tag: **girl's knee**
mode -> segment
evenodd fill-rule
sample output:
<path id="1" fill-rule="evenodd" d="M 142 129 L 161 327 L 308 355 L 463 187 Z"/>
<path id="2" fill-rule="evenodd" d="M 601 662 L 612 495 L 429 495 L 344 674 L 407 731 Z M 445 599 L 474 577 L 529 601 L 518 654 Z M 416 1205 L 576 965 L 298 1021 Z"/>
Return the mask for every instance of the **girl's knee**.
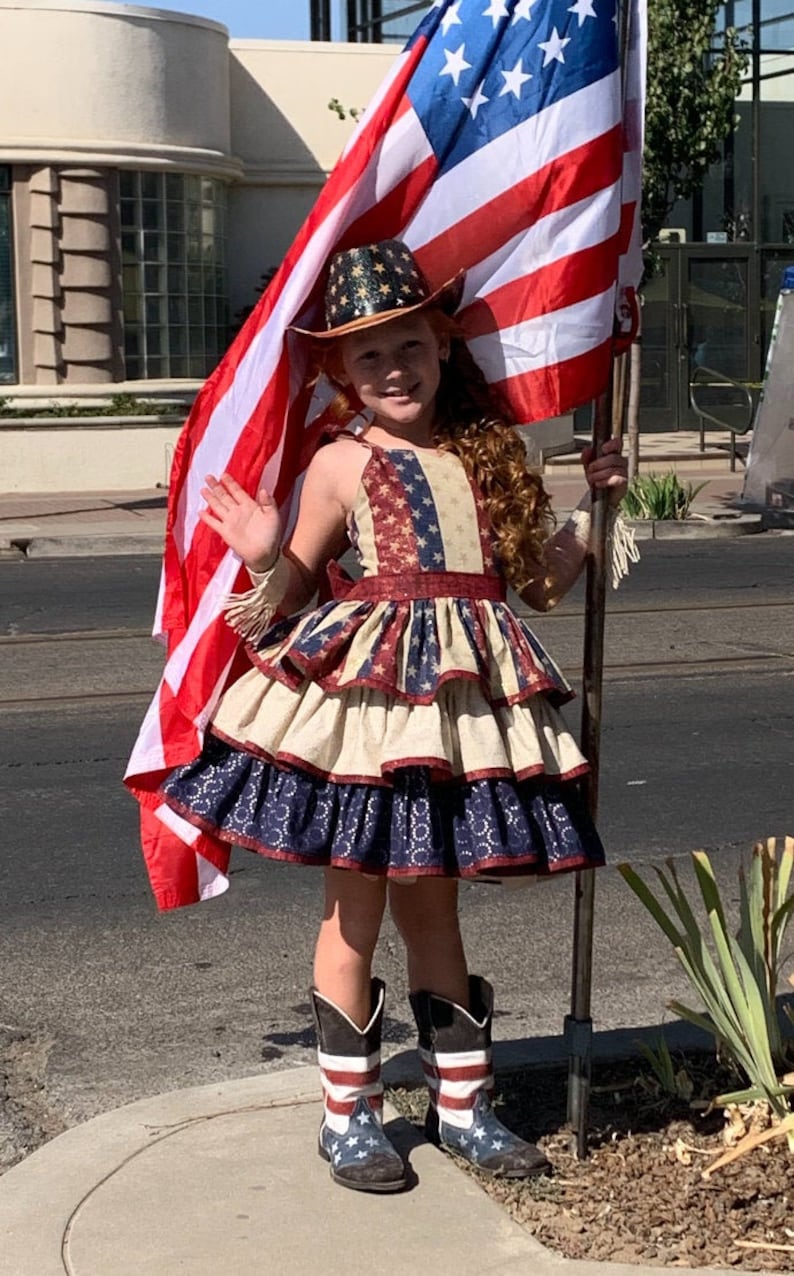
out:
<path id="1" fill-rule="evenodd" d="M 326 873 L 325 907 L 321 930 L 327 935 L 331 932 L 337 933 L 342 941 L 353 950 L 360 951 L 374 948 L 378 938 L 386 901 L 386 883 L 384 878 L 369 878 L 350 870 L 329 869 Z"/>
<path id="2" fill-rule="evenodd" d="M 428 938 L 432 936 L 457 933 L 459 928 L 457 890 L 457 883 L 454 879 L 436 878 L 421 879 L 408 887 L 392 882 L 389 888 L 389 901 L 390 911 L 395 924 L 406 943 L 415 937 Z"/>

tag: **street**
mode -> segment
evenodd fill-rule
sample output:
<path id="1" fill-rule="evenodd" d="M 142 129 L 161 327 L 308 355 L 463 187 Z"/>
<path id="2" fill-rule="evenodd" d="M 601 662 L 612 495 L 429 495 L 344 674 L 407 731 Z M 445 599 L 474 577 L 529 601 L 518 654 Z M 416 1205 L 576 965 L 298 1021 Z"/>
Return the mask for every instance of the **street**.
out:
<path id="1" fill-rule="evenodd" d="M 159 564 L 154 558 L 4 562 L 0 564 L 0 812 L 6 833 L 0 865 L 0 1056 L 16 1094 L 40 1085 L 29 1137 L 20 1118 L 12 1134 L 21 1149 L 34 1143 L 36 1121 L 51 1131 L 146 1094 L 306 1062 L 312 1055 L 306 992 L 321 889 L 320 875 L 237 852 L 229 894 L 209 904 L 165 915 L 155 913 L 137 846 L 137 808 L 121 787 L 122 772 L 160 665 L 159 649 L 148 638 Z M 609 594 L 599 823 L 612 865 L 626 858 L 642 866 L 701 847 L 714 851 L 720 877 L 734 883 L 739 859 L 757 837 L 794 832 L 794 641 L 794 536 L 770 534 L 733 541 L 645 542 L 642 562 L 617 594 Z M 569 879 L 517 889 L 467 885 L 461 891 L 461 911 L 472 968 L 494 980 L 498 995 L 497 1036 L 506 1040 L 559 1034 L 569 995 L 572 884 Z M 667 999 L 686 990 L 674 957 L 612 867 L 598 873 L 593 1011 L 597 1030 L 660 1022 Z M 533 629 L 574 681 L 582 655 L 582 587 L 557 612 L 532 619 Z M 386 922 L 377 967 L 390 986 L 386 1038 L 394 1048 L 414 1039 L 397 936 Z M 566 716 L 577 723 L 576 702 Z"/>

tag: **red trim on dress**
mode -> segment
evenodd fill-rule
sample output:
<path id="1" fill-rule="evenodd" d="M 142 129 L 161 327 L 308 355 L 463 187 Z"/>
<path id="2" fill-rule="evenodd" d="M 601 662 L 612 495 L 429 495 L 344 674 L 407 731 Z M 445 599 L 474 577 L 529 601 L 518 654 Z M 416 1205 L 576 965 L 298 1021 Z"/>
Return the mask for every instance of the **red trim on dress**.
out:
<path id="1" fill-rule="evenodd" d="M 476 868 L 450 872 L 440 866 L 393 868 L 356 863 L 339 857 L 309 857 L 298 853 L 268 847 L 254 839 L 239 833 L 226 831 L 200 816 L 173 797 L 161 792 L 162 800 L 191 824 L 221 841 L 260 854 L 266 858 L 311 867 L 334 867 L 362 873 L 367 876 L 392 878 L 441 877 L 475 880 L 480 877 L 487 877 L 495 870 L 499 870 L 499 875 L 549 877 L 561 872 L 600 867 L 600 863 L 582 855 L 570 858 L 557 864 L 538 865 L 538 854 L 533 852 L 521 857 L 493 857 L 479 862 Z"/>
<path id="2" fill-rule="evenodd" d="M 371 785 L 375 787 L 394 787 L 389 778 L 394 772 L 411 767 L 427 767 L 431 772 L 431 783 L 461 784 L 492 779 L 513 779 L 521 781 L 543 775 L 552 781 L 561 783 L 573 780 L 588 772 L 590 768 L 586 761 L 568 771 L 560 773 L 547 772 L 541 762 L 514 772 L 510 767 L 481 768 L 475 771 L 453 773 L 447 759 L 428 757 L 394 759 L 386 763 L 380 775 L 355 775 L 326 771 L 298 756 L 283 752 L 271 754 L 253 742 L 236 740 L 213 725 L 210 729 L 212 734 L 238 752 L 243 752 L 281 770 L 297 770 L 337 785 Z"/>
<path id="3" fill-rule="evenodd" d="M 380 573 L 361 577 L 348 588 L 345 580 L 334 580 L 334 597 L 340 601 L 365 600 L 398 602 L 444 598 L 456 599 L 461 598 L 504 602 L 506 598 L 506 584 L 501 576 L 476 573 L 454 572 L 434 572 L 418 570 L 398 573 Z"/>

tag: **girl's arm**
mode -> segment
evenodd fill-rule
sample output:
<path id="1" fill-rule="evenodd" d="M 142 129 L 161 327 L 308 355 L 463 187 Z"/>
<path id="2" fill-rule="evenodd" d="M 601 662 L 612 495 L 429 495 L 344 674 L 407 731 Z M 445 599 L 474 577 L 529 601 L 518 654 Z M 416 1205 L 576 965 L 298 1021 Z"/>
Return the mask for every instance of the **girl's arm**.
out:
<path id="1" fill-rule="evenodd" d="M 327 446 L 317 452 L 307 469 L 302 488 L 297 521 L 291 537 L 280 554 L 281 526 L 277 508 L 270 494 L 263 488 L 254 500 L 228 473 L 217 479 L 209 475 L 201 494 L 208 503 L 199 516 L 239 555 L 255 581 L 268 577 L 277 570 L 279 598 L 273 600 L 282 612 L 290 615 L 307 604 L 316 591 L 318 581 L 328 561 L 343 550 L 346 533 L 346 509 L 341 499 L 338 469 L 329 456 L 333 449 Z"/>
<path id="2" fill-rule="evenodd" d="M 537 567 L 537 573 L 520 592 L 521 599 L 536 611 L 548 612 L 560 601 L 577 580 L 585 563 L 589 540 L 590 508 L 590 491 L 562 528 L 549 538 L 545 546 L 544 562 Z M 620 452 L 621 442 L 617 439 L 610 439 L 605 443 L 600 457 L 595 457 L 592 447 L 585 449 L 581 455 L 589 489 L 608 489 L 609 503 L 614 510 L 625 495 L 627 484 L 627 462 Z"/>

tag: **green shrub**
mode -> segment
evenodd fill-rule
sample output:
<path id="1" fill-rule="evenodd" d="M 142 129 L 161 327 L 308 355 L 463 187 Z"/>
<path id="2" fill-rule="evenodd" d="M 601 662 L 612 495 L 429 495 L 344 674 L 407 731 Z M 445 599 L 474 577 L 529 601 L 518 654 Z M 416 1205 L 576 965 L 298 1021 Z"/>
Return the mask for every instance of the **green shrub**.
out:
<path id="1" fill-rule="evenodd" d="M 694 487 L 691 482 L 682 483 L 674 471 L 663 474 L 637 474 L 630 484 L 621 506 L 623 512 L 628 518 L 656 520 L 682 520 L 688 516 L 692 502 L 706 484 L 702 483 Z"/>
<path id="2" fill-rule="evenodd" d="M 714 1101 L 723 1104 L 762 1099 L 780 1121 L 790 1114 L 790 1101 L 794 1091 L 790 1071 L 794 1054 L 794 1036 L 782 1034 L 777 1012 L 776 995 L 781 973 L 785 932 L 794 911 L 794 894 L 788 894 L 794 860 L 794 838 L 786 838 L 784 852 L 778 857 L 775 838 L 755 844 L 749 878 L 741 868 L 739 877 L 740 923 L 736 936 L 729 931 L 724 905 L 707 853 L 693 852 L 692 862 L 708 925 L 700 925 L 670 858 L 666 861 L 668 872 L 654 870 L 671 906 L 670 911 L 628 864 L 618 865 L 621 874 L 671 942 L 694 990 L 705 1008 L 699 1011 L 674 1000 L 668 1006 L 675 1014 L 711 1034 L 723 1056 L 727 1056 L 749 1084 L 743 1089 Z M 789 1134 L 789 1144 L 794 1152 L 794 1132 Z M 794 1017 L 788 1007 L 785 1014 L 794 1023 Z"/>

